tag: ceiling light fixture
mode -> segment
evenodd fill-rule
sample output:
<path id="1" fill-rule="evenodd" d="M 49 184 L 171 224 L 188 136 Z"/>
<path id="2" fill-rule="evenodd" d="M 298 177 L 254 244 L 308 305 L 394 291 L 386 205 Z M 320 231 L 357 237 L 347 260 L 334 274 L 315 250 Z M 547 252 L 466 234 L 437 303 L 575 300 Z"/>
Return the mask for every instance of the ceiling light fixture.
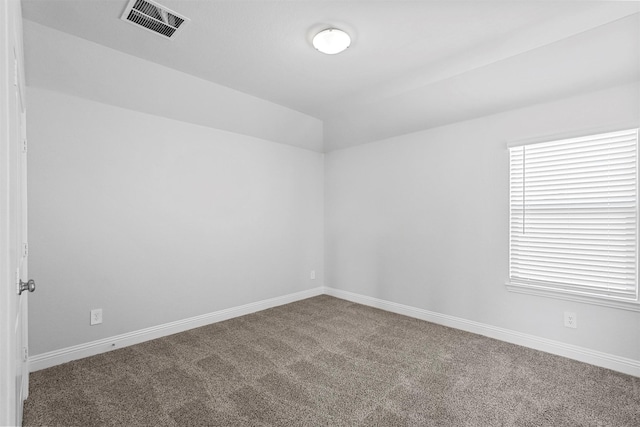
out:
<path id="1" fill-rule="evenodd" d="M 329 54 L 336 54 L 342 52 L 350 46 L 351 40 L 350 36 L 345 32 L 335 28 L 328 28 L 318 33 L 313 39 L 313 46 L 322 53 Z"/>

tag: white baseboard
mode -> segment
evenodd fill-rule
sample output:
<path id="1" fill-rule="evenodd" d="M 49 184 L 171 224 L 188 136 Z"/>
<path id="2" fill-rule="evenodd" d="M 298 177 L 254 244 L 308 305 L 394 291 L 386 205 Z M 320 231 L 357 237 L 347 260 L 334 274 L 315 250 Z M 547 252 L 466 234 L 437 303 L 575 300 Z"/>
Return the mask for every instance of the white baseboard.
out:
<path id="1" fill-rule="evenodd" d="M 572 359 L 635 376 L 640 378 L 640 361 L 613 355 L 581 347 L 539 337 L 481 323 L 409 306 L 333 288 L 325 287 L 324 293 L 338 298 L 400 314 L 500 340 Z"/>
<path id="2" fill-rule="evenodd" d="M 318 287 L 312 289 L 226 309 L 116 336 L 29 357 L 29 367 L 31 372 L 102 353 L 206 325 L 218 322 L 319 295 L 325 294 L 346 300 L 469 332 L 561 356 L 635 376 L 640 377 L 640 361 L 634 360 L 564 343 L 485 324 L 418 308 L 328 287 Z"/>
<path id="3" fill-rule="evenodd" d="M 315 288 L 286 295 L 243 305 L 156 326 L 78 345 L 40 354 L 29 358 L 29 370 L 32 372 L 58 365 L 71 361 L 87 357 L 181 332 L 191 329 L 222 321 L 308 298 L 325 293 L 323 287 Z"/>

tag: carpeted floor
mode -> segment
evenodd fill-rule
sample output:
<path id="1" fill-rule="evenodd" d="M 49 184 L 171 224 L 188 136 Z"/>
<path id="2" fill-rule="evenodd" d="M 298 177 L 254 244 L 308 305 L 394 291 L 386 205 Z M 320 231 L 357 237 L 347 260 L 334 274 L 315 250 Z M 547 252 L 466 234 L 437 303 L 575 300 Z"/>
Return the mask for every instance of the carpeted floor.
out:
<path id="1" fill-rule="evenodd" d="M 25 405 L 24 426 L 32 426 L 298 426 L 640 426 L 640 379 L 507 343 L 329 297 L 320 296 L 32 373 L 29 399 Z"/>

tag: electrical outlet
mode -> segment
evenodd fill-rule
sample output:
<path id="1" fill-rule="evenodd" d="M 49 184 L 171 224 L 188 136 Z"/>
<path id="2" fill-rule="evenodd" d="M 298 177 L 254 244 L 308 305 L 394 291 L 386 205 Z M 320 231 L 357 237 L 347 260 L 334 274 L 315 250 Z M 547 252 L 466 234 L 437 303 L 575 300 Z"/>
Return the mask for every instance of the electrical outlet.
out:
<path id="1" fill-rule="evenodd" d="M 312 270 L 310 273 L 310 278 L 311 280 L 315 280 L 316 278 L 316 274 L 315 270 Z"/>
<path id="2" fill-rule="evenodd" d="M 92 311 L 91 309 L 90 325 L 94 325 L 101 324 L 103 319 L 102 313 L 102 309 L 93 309 Z"/>
<path id="3" fill-rule="evenodd" d="M 564 326 L 570 328 L 577 328 L 577 317 L 576 313 L 572 312 L 564 312 Z"/>

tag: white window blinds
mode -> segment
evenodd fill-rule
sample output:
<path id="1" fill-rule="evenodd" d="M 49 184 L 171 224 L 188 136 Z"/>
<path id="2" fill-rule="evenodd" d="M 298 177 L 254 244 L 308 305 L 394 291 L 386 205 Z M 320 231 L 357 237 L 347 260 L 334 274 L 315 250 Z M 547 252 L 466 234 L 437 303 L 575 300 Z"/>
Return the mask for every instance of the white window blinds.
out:
<path id="1" fill-rule="evenodd" d="M 510 282 L 532 287 L 614 299 L 637 300 L 637 151 L 638 129 L 629 130 L 514 147 L 510 148 Z"/>

